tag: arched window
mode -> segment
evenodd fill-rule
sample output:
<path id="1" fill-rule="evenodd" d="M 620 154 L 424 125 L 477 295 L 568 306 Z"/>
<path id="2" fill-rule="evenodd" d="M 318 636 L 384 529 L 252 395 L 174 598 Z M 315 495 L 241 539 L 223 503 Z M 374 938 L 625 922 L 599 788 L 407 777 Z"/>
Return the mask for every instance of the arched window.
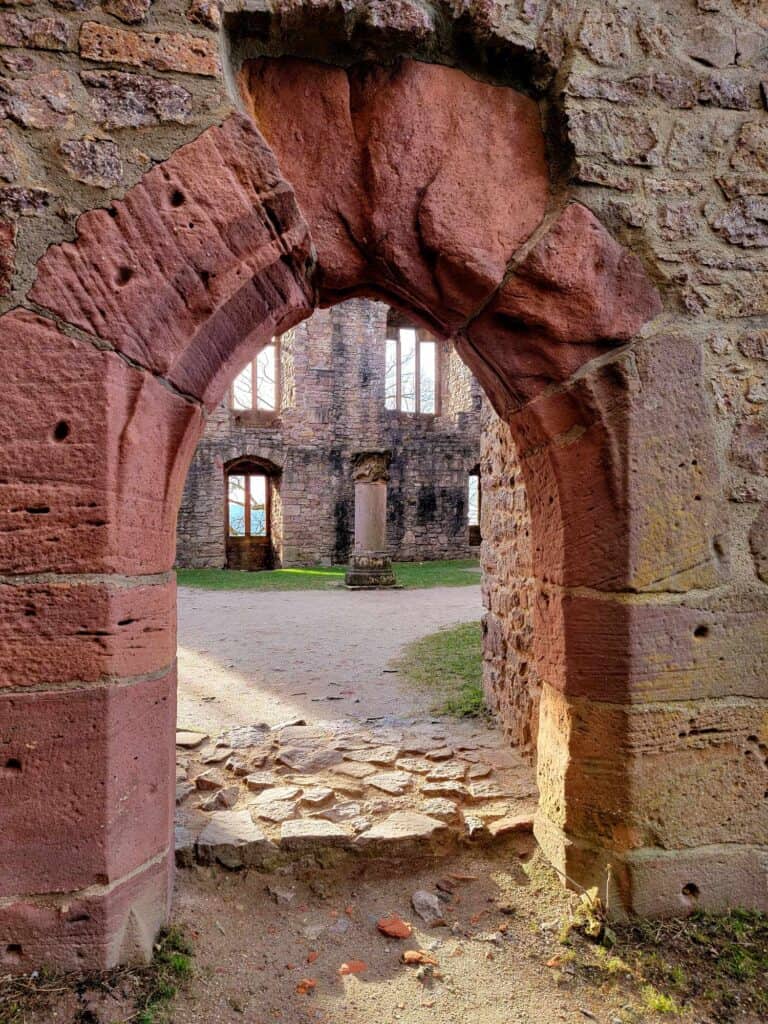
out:
<path id="1" fill-rule="evenodd" d="M 280 344 L 278 338 L 273 338 L 237 376 L 232 384 L 230 405 L 234 411 L 243 411 L 278 412 L 280 408 Z"/>
<path id="2" fill-rule="evenodd" d="M 395 311 L 390 311 L 387 323 L 385 362 L 385 408 L 392 411 L 428 415 L 439 415 L 439 348 L 437 340 L 423 329 L 408 323 Z"/>

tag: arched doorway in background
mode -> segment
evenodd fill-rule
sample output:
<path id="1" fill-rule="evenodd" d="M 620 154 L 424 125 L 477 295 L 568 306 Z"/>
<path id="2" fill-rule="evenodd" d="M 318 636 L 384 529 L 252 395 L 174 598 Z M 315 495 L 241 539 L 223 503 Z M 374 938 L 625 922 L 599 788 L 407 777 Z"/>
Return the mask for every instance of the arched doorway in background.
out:
<path id="1" fill-rule="evenodd" d="M 225 499 L 226 564 L 228 569 L 253 571 L 274 568 L 276 560 L 272 526 L 274 486 L 280 470 L 269 462 L 251 457 L 244 457 L 225 465 L 226 486 Z"/>

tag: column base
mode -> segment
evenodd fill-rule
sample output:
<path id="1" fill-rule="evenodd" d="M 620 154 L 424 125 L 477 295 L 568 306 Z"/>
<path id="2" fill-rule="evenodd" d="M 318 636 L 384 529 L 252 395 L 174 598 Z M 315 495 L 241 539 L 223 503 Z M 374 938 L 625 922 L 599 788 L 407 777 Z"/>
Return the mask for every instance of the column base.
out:
<path id="1" fill-rule="evenodd" d="M 348 569 L 345 575 L 345 585 L 351 589 L 372 589 L 393 588 L 397 586 L 389 554 L 385 552 L 361 552 L 352 554 Z"/>

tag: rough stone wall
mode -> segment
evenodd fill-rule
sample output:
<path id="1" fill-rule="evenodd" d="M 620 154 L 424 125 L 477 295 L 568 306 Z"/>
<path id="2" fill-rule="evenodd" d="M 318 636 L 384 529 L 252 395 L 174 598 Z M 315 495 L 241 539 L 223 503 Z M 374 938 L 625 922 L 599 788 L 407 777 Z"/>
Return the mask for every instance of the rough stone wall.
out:
<path id="1" fill-rule="evenodd" d="M 535 750 L 538 724 L 538 707 L 541 683 L 533 651 L 535 586 L 533 575 L 530 511 L 525 486 L 510 429 L 494 412 L 487 401 L 483 403 L 481 457 L 482 502 L 481 507 L 481 565 L 483 572 L 484 689 L 488 703 L 497 712 L 506 732 L 514 744 L 531 753 Z"/>
<path id="2" fill-rule="evenodd" d="M 403 561 L 469 557 L 478 552 L 467 543 L 467 475 L 480 459 L 480 387 L 449 344 L 441 343 L 441 415 L 432 417 L 395 413 L 384 408 L 384 367 L 387 306 L 357 298 L 327 310 L 320 310 L 292 331 L 281 346 L 282 402 L 279 420 L 268 426 L 250 426 L 223 401 L 210 417 L 189 472 L 178 520 L 177 564 L 186 567 L 219 567 L 225 565 L 225 465 L 242 455 L 266 459 L 280 469 L 272 524 L 280 531 L 274 542 L 279 563 L 288 566 L 346 562 L 354 537 L 354 488 L 351 469 L 352 452 L 368 448 L 384 448 L 393 451 L 388 498 L 388 536 L 392 557 Z"/>

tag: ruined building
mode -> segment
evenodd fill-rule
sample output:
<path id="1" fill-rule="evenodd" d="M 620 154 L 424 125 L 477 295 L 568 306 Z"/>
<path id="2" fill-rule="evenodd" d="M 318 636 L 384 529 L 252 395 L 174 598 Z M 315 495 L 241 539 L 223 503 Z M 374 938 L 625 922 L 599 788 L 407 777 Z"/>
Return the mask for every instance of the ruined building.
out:
<path id="1" fill-rule="evenodd" d="M 206 420 L 245 365 L 314 312 L 355 296 L 387 303 L 456 348 L 499 416 L 482 459 L 487 683 L 510 734 L 537 748 L 537 841 L 557 870 L 582 887 L 611 884 L 611 911 L 661 915 L 741 905 L 768 909 L 768 231 L 768 17 L 764 0 L 487 0 L 193 0 L 40 2 L 0 11 L 0 345 L 4 383 L 0 414 L 0 705 L 0 946 L 12 971 L 48 965 L 84 970 L 146 953 L 168 913 L 172 860 L 175 697 L 175 528 L 184 480 Z"/>
<path id="2" fill-rule="evenodd" d="M 354 537 L 354 488 L 352 461 L 356 452 L 373 449 L 391 452 L 387 500 L 387 542 L 391 558 L 404 561 L 471 557 L 479 552 L 479 476 L 481 389 L 450 343 L 441 341 L 383 304 L 354 298 L 328 310 L 317 310 L 310 318 L 275 339 L 239 372 L 225 397 L 208 418 L 187 477 L 177 528 L 177 565 L 184 567 L 223 567 L 247 569 L 346 563 Z"/>

